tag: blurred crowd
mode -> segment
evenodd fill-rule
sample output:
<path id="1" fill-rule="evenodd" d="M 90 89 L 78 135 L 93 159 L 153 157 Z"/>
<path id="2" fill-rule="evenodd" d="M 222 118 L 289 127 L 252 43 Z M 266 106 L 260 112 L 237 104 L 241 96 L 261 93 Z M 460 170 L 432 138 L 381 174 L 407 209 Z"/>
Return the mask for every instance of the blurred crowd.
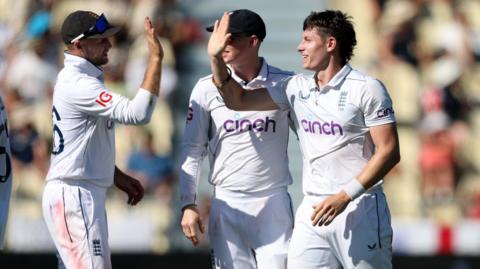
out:
<path id="1" fill-rule="evenodd" d="M 480 219 L 480 144 L 478 140 L 480 132 L 480 2 L 475 0 L 360 0 L 357 5 L 370 8 L 356 9 L 346 1 L 331 1 L 333 6 L 344 10 L 353 16 L 360 42 L 353 63 L 371 72 L 385 83 L 392 97 L 399 126 L 402 161 L 387 178 L 385 186 L 395 217 L 427 218 L 446 223 L 454 223 L 461 219 Z"/>
<path id="2" fill-rule="evenodd" d="M 182 77 L 188 68 L 189 59 L 184 58 L 191 46 L 205 43 L 203 27 L 192 11 L 173 0 L 14 0 L 0 0 L 0 92 L 8 112 L 14 174 L 14 192 L 12 198 L 12 214 L 24 211 L 40 218 L 40 204 L 45 175 L 48 170 L 52 139 L 51 112 L 51 97 L 57 73 L 62 67 L 64 48 L 59 36 L 59 28 L 65 16 L 73 10 L 86 9 L 105 14 L 111 23 L 122 27 L 122 31 L 114 38 L 105 72 L 105 82 L 108 88 L 131 97 L 142 83 L 148 52 L 143 35 L 143 17 L 150 16 L 158 30 L 165 53 L 161 87 L 161 95 L 150 124 L 142 127 L 116 126 L 117 165 L 141 181 L 147 191 L 145 210 L 158 217 L 160 243 L 153 248 L 159 251 L 167 249 L 168 229 L 179 224 L 174 216 L 180 212 L 175 206 L 177 171 L 175 156 L 180 135 L 175 123 L 178 111 L 184 109 L 173 104 L 186 103 L 189 92 L 178 93 L 178 89 L 189 90 L 191 85 L 182 85 Z M 359 42 L 351 65 L 370 72 L 385 83 L 392 97 L 398 122 L 402 156 L 402 161 L 387 177 L 385 187 L 394 218 L 430 218 L 436 221 L 452 223 L 461 219 L 480 219 L 480 124 L 480 0 L 356 0 L 354 5 L 348 0 L 330 0 L 328 7 L 345 11 L 353 17 Z M 121 210 L 126 198 L 112 190 L 110 197 L 111 208 Z"/>

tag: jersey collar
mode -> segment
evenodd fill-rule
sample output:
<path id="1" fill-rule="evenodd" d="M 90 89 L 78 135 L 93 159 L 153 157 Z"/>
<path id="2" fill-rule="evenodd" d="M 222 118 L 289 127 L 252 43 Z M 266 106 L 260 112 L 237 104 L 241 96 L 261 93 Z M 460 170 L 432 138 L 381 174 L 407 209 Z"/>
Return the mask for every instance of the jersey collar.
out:
<path id="1" fill-rule="evenodd" d="M 268 65 L 266 61 L 263 57 L 260 57 L 262 64 L 261 68 L 257 76 L 253 79 L 247 83 L 242 79 L 235 74 L 234 70 L 231 65 L 228 65 L 228 66 L 232 72 L 232 77 L 238 82 L 242 85 L 245 86 L 253 82 L 258 81 L 263 81 L 263 82 L 267 81 L 269 70 Z"/>
<path id="2" fill-rule="evenodd" d="M 335 76 L 323 87 L 319 89 L 322 91 L 324 91 L 332 89 L 336 89 L 344 80 L 350 72 L 352 69 L 350 65 L 349 64 L 345 64 L 340 70 L 340 71 L 335 74 Z M 313 75 L 313 76 L 315 82 L 315 76 L 316 74 Z"/>
<path id="3" fill-rule="evenodd" d="M 100 67 L 98 67 L 93 64 L 89 61 L 81 57 L 71 54 L 67 52 L 64 52 L 65 59 L 64 61 L 64 65 L 67 69 L 68 67 L 72 68 L 75 68 L 88 75 L 99 79 L 103 77 L 103 69 Z"/>

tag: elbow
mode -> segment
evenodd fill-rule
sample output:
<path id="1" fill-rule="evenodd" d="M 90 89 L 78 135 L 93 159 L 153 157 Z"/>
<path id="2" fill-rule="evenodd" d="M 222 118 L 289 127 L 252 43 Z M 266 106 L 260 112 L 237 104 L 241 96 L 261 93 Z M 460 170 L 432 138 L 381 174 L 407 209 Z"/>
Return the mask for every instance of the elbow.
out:
<path id="1" fill-rule="evenodd" d="M 142 125 L 147 124 L 150 122 L 151 118 L 151 113 L 147 113 L 147 114 L 141 116 L 138 120 L 138 124 Z"/>
<path id="2" fill-rule="evenodd" d="M 398 164 L 401 160 L 401 156 L 399 152 L 398 153 L 394 155 L 393 159 L 393 163 L 396 164 Z"/>
<path id="3" fill-rule="evenodd" d="M 390 154 L 390 158 L 392 165 L 393 166 L 399 163 L 401 159 L 401 157 L 400 152 L 398 148 L 397 148 Z"/>
<path id="4" fill-rule="evenodd" d="M 152 113 L 145 112 L 143 113 L 137 113 L 134 118 L 135 118 L 135 125 L 141 125 L 148 124 L 150 122 L 152 115 Z"/>

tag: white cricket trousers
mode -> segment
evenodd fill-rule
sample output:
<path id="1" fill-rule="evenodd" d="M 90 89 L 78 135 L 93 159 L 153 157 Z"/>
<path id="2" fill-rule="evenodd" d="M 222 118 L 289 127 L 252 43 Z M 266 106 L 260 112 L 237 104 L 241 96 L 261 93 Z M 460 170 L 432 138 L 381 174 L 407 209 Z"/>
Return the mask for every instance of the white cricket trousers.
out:
<path id="1" fill-rule="evenodd" d="M 111 269 L 110 255 L 111 255 L 108 243 L 108 231 L 105 204 L 105 199 L 106 189 L 87 182 L 67 182 L 59 180 L 48 181 L 44 189 L 42 205 L 44 218 L 50 234 L 65 268 L 70 269 Z"/>
<path id="2" fill-rule="evenodd" d="M 286 187 L 252 193 L 233 192 L 216 187 L 214 193 L 211 204 L 208 232 L 211 246 L 212 268 L 225 269 L 285 269 L 287 265 L 287 254 L 293 226 L 293 212 L 290 198 Z"/>
<path id="3" fill-rule="evenodd" d="M 329 196 L 305 196 L 301 204 L 297 210 L 294 229 L 288 255 L 288 269 L 312 269 L 327 268 L 332 269 L 336 268 L 351 269 L 355 268 L 368 269 L 392 269 L 392 237 L 391 218 L 385 195 L 380 188 L 366 193 L 349 203 L 346 209 L 327 226 L 312 226 L 311 217 L 314 206 Z"/>

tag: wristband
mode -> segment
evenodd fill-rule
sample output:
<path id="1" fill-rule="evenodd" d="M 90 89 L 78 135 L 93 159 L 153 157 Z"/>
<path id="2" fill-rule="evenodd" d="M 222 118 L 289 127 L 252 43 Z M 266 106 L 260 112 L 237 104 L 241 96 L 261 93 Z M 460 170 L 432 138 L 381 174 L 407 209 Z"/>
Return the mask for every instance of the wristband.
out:
<path id="1" fill-rule="evenodd" d="M 343 189 L 346 193 L 351 199 L 352 201 L 358 197 L 365 192 L 365 188 L 363 186 L 358 180 L 354 178 L 354 179 L 349 182 L 348 184 L 344 185 Z"/>
<path id="2" fill-rule="evenodd" d="M 215 85 L 217 89 L 219 89 L 223 88 L 223 85 L 224 87 L 227 82 L 228 84 L 228 82 L 231 78 L 232 73 L 230 69 L 230 68 L 227 67 L 227 71 L 228 75 L 226 79 L 219 84 L 216 83 L 212 75 L 212 79 L 214 85 Z"/>

